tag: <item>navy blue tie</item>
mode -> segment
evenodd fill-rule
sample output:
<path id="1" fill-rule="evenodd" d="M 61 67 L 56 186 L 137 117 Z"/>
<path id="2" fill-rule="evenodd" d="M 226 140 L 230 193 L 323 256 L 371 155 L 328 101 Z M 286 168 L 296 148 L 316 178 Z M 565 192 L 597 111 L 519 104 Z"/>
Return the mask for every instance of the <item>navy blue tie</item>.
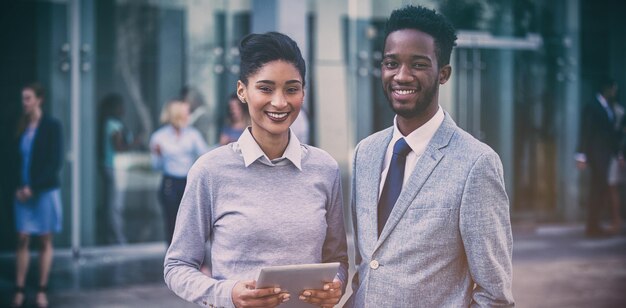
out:
<path id="1" fill-rule="evenodd" d="M 378 235 L 380 235 L 401 191 L 403 184 L 406 157 L 412 150 L 403 138 L 400 138 L 394 145 L 393 153 L 386 178 L 378 205 Z"/>

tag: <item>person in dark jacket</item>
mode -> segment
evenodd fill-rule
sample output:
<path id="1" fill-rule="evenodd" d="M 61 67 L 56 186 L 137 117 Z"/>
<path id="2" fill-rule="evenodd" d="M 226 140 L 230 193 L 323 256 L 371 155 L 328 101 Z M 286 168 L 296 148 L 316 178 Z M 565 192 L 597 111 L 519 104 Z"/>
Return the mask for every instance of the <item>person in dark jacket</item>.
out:
<path id="1" fill-rule="evenodd" d="M 44 89 L 38 84 L 30 84 L 23 88 L 22 93 L 23 113 L 18 125 L 16 148 L 19 172 L 15 175 L 18 179 L 15 191 L 15 215 L 16 229 L 18 236 L 16 258 L 16 288 L 12 304 L 13 307 L 20 307 L 24 304 L 25 298 L 24 288 L 29 262 L 29 245 L 30 237 L 34 235 L 41 237 L 40 267 L 39 287 L 36 298 L 37 307 L 48 307 L 47 290 L 48 277 L 52 263 L 53 251 L 52 234 L 60 232 L 62 224 L 62 212 L 59 175 L 62 163 L 62 136 L 60 123 L 56 120 L 43 114 L 41 106 L 44 100 Z"/>
<path id="2" fill-rule="evenodd" d="M 582 111 L 579 145 L 576 159 L 578 168 L 582 170 L 589 167 L 591 175 L 590 194 L 587 206 L 586 235 L 592 237 L 608 235 L 607 231 L 602 229 L 600 225 L 601 215 L 606 208 L 609 200 L 609 168 L 611 161 L 618 155 L 619 137 L 619 132 L 615 130 L 616 114 L 612 107 L 612 102 L 616 96 L 618 88 L 616 81 L 609 77 L 604 77 L 599 80 L 596 96 Z"/>

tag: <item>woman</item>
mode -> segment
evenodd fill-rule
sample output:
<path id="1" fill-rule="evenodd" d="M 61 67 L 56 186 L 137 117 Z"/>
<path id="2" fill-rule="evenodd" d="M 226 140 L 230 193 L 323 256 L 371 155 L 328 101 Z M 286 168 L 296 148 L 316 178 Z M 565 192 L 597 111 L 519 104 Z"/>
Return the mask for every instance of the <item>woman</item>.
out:
<path id="1" fill-rule="evenodd" d="M 248 111 L 245 105 L 238 98 L 237 94 L 233 93 L 229 100 L 229 107 L 228 120 L 222 129 L 220 135 L 220 145 L 225 145 L 229 143 L 237 141 L 245 129 L 250 123 Z"/>
<path id="2" fill-rule="evenodd" d="M 16 200 L 14 205 L 15 209 L 16 228 L 18 233 L 16 259 L 16 289 L 12 304 L 13 307 L 20 307 L 24 304 L 25 298 L 24 290 L 29 262 L 29 242 L 32 235 L 39 236 L 41 245 L 39 286 L 36 298 L 37 307 L 48 307 L 47 290 L 47 284 L 53 256 L 52 233 L 61 232 L 62 218 L 59 183 L 59 175 L 62 162 L 62 141 L 61 126 L 59 122 L 43 114 L 41 107 L 44 100 L 44 90 L 39 84 L 32 84 L 23 88 L 22 95 L 23 114 L 19 122 L 17 133 L 19 140 L 18 152 L 20 172 L 17 176 L 19 185 L 15 193 Z"/>
<path id="3" fill-rule="evenodd" d="M 154 168 L 163 172 L 163 176 L 159 192 L 159 199 L 161 203 L 165 222 L 165 233 L 168 244 L 171 243 L 177 212 L 185 187 L 188 172 L 192 165 L 198 157 L 208 151 L 208 147 L 199 132 L 194 128 L 189 126 L 190 104 L 180 101 L 174 101 L 167 104 L 160 121 L 167 124 L 156 131 L 150 139 L 150 144 L 152 163 Z"/>
<path id="4" fill-rule="evenodd" d="M 100 102 L 100 120 L 99 127 L 100 147 L 99 149 L 101 173 L 103 180 L 105 219 L 102 220 L 106 225 L 106 241 L 110 243 L 123 245 L 127 243 L 127 238 L 124 232 L 124 192 L 118 188 L 115 166 L 114 162 L 119 154 L 130 150 L 138 145 L 140 141 L 138 138 L 134 139 L 133 143 L 129 143 L 126 136 L 126 130 L 122 121 L 122 118 L 125 112 L 123 99 L 121 95 L 114 93 L 109 93 Z"/>
<path id="5" fill-rule="evenodd" d="M 301 144 L 289 127 L 297 117 L 304 99 L 305 63 L 295 42 L 283 34 L 270 32 L 265 34 L 251 34 L 242 40 L 239 47 L 241 58 L 240 78 L 237 85 L 237 93 L 241 101 L 247 104 L 251 118 L 251 126 L 245 130 L 237 142 L 216 149 L 201 157 L 191 169 L 177 219 L 173 240 L 165 257 L 164 272 L 166 284 L 180 297 L 204 306 L 213 305 L 217 307 L 274 307 L 290 299 L 290 295 L 279 288 L 255 289 L 255 279 L 263 266 L 329 262 L 340 262 L 341 266 L 334 281 L 323 286 L 323 290 L 306 290 L 293 300 L 301 300 L 323 307 L 331 307 L 340 301 L 347 278 L 347 263 L 346 240 L 343 221 L 341 185 L 338 165 L 327 153 L 317 148 Z M 209 244 L 209 277 L 198 271 L 205 256 L 205 241 Z"/>

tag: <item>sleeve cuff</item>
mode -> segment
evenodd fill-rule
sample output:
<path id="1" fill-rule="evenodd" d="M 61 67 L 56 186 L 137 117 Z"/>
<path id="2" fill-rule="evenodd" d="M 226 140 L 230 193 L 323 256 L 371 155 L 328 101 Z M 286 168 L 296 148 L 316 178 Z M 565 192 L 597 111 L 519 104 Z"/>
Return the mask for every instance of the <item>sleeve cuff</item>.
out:
<path id="1" fill-rule="evenodd" d="M 203 307 L 216 308 L 236 308 L 232 300 L 232 290 L 238 281 L 234 280 L 223 280 L 218 282 L 215 286 L 215 291 L 213 296 L 206 296 L 202 299 L 200 303 Z"/>
<path id="2" fill-rule="evenodd" d="M 586 155 L 583 153 L 576 153 L 575 155 L 575 159 L 578 163 L 579 162 L 585 163 L 586 161 Z"/>

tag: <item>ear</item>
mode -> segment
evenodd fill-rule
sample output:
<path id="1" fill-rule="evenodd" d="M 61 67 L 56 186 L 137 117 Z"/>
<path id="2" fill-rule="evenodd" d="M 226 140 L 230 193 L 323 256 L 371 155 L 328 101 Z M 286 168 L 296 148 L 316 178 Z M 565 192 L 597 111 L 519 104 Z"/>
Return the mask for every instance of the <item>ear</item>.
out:
<path id="1" fill-rule="evenodd" d="M 452 69 L 450 65 L 448 64 L 447 64 L 439 70 L 439 84 L 442 85 L 446 83 L 449 79 L 450 78 Z"/>
<path id="2" fill-rule="evenodd" d="M 240 80 L 238 80 L 237 85 L 237 91 L 236 91 L 239 98 L 242 103 L 247 104 L 247 90 L 245 84 Z"/>

